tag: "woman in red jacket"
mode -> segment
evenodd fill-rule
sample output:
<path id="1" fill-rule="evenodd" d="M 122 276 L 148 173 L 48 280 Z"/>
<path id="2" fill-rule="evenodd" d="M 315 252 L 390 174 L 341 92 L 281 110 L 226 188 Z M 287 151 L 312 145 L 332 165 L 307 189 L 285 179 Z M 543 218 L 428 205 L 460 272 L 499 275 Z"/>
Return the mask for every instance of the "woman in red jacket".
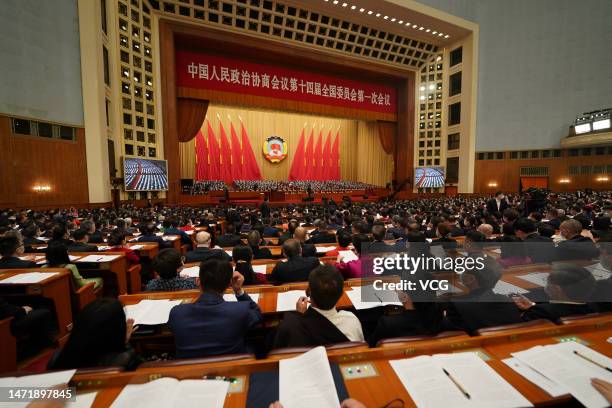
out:
<path id="1" fill-rule="evenodd" d="M 127 245 L 127 238 L 128 234 L 126 232 L 114 230 L 110 235 L 108 239 L 108 243 L 111 247 L 110 251 L 121 252 L 125 252 L 125 254 L 129 268 L 140 263 L 140 259 L 134 250 L 130 249 Z"/>

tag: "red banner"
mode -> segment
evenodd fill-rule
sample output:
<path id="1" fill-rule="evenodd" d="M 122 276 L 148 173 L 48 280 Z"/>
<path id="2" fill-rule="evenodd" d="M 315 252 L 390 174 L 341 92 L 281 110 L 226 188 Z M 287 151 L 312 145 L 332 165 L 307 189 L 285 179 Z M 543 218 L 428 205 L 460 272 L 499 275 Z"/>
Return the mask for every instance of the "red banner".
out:
<path id="1" fill-rule="evenodd" d="M 397 110 L 396 88 L 361 82 L 268 65 L 252 63 L 237 59 L 183 51 L 177 51 L 176 58 L 177 81 L 178 86 L 213 90 L 293 100 L 395 114 Z"/>

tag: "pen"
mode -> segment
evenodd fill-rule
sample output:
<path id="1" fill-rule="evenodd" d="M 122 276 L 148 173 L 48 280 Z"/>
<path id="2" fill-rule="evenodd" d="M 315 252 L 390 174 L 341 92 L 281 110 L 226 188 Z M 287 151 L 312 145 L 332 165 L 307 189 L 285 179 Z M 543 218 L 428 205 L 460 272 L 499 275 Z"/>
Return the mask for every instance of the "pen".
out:
<path id="1" fill-rule="evenodd" d="M 470 395 L 458 381 L 444 368 L 443 369 L 444 372 L 449 378 L 457 387 L 466 397 L 466 398 L 471 399 L 471 397 Z"/>
<path id="2" fill-rule="evenodd" d="M 573 353 L 578 356 L 600 367 L 610 372 L 612 372 L 612 369 L 582 354 L 575 350 L 574 349 Z"/>

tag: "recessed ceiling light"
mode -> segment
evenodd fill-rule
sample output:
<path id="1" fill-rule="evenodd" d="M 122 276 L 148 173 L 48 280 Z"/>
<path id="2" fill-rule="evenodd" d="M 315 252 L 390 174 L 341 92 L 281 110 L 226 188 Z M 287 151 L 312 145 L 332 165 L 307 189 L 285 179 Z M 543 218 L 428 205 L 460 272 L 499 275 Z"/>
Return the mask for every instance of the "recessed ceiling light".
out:
<path id="1" fill-rule="evenodd" d="M 429 86 L 429 90 L 434 90 L 435 88 L 435 84 L 430 84 Z"/>
<path id="2" fill-rule="evenodd" d="M 373 14 L 373 11 L 369 10 L 368 12 L 368 16 L 369 15 Z"/>
<path id="3" fill-rule="evenodd" d="M 334 0 L 333 3 L 335 5 L 337 5 L 339 1 L 338 0 Z"/>
<path id="4" fill-rule="evenodd" d="M 419 27 L 419 30 L 424 30 L 424 27 L 420 26 L 422 27 Z"/>
<path id="5" fill-rule="evenodd" d="M 377 12 L 376 17 L 380 17 L 381 15 L 382 14 L 378 13 Z"/>
<path id="6" fill-rule="evenodd" d="M 411 23 L 410 22 L 406 22 L 405 24 L 406 26 L 410 26 Z"/>
<path id="7" fill-rule="evenodd" d="M 440 61 L 442 58 L 443 57 L 439 56 L 436 58 L 436 61 Z"/>
<path id="8" fill-rule="evenodd" d="M 423 95 L 421 95 L 419 99 L 421 100 L 425 100 L 425 96 Z"/>
<path id="9" fill-rule="evenodd" d="M 437 31 L 433 31 L 432 33 L 433 35 L 437 34 Z"/>
<path id="10" fill-rule="evenodd" d="M 389 18 L 386 14 L 383 18 L 385 19 L 385 20 Z"/>
<path id="11" fill-rule="evenodd" d="M 391 21 L 394 22 L 396 21 L 396 18 L 392 18 Z"/>
<path id="12" fill-rule="evenodd" d="M 429 29 L 424 30 L 429 33 L 431 30 Z"/>
<path id="13" fill-rule="evenodd" d="M 418 27 L 415 23 L 412 27 L 413 28 L 417 28 Z"/>
<path id="14" fill-rule="evenodd" d="M 348 4 L 347 3 L 343 3 L 342 6 L 343 7 L 347 7 Z"/>
<path id="15" fill-rule="evenodd" d="M 403 24 L 403 20 L 399 20 L 401 21 L 398 21 L 398 24 Z"/>
<path id="16" fill-rule="evenodd" d="M 355 4 L 354 6 L 353 4 L 351 7 L 352 10 L 355 10 L 356 8 Z"/>
<path id="17" fill-rule="evenodd" d="M 425 86 L 420 86 L 419 90 L 420 88 L 420 91 L 425 91 Z"/>
<path id="18" fill-rule="evenodd" d="M 361 9 L 358 11 L 363 12 L 366 10 L 364 8 L 359 8 Z"/>
<path id="19" fill-rule="evenodd" d="M 443 36 L 444 35 L 441 31 L 438 35 L 439 36 Z"/>
<path id="20" fill-rule="evenodd" d="M 450 36 L 448 34 L 443 37 L 445 38 L 449 38 Z"/>

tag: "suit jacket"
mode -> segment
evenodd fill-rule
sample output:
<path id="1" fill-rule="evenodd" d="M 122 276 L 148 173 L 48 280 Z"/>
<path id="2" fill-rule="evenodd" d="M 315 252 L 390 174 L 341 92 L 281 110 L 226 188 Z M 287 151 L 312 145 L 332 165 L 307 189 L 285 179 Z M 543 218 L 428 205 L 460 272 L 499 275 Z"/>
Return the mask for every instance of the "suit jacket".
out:
<path id="1" fill-rule="evenodd" d="M 319 260 L 315 257 L 304 257 L 299 255 L 285 261 L 277 263 L 270 276 L 272 281 L 277 283 L 294 282 L 307 281 L 311 271 L 319 265 Z"/>
<path id="2" fill-rule="evenodd" d="M 302 256 L 305 257 L 316 257 L 317 253 L 316 251 L 316 247 L 312 244 L 308 243 L 301 243 L 302 251 Z"/>
<path id="3" fill-rule="evenodd" d="M 216 239 L 216 245 L 220 246 L 221 247 L 231 247 L 239 245 L 242 243 L 241 238 L 241 236 L 237 234 L 223 234 Z"/>
<path id="4" fill-rule="evenodd" d="M 245 293 L 237 297 L 238 302 L 226 302 L 221 295 L 214 293 L 202 293 L 195 303 L 176 305 L 170 312 L 168 324 L 174 336 L 177 358 L 191 358 L 215 355 L 243 353 L 247 351 L 245 340 L 245 336 L 248 330 L 261 321 L 262 316 L 259 308 L 255 302 Z"/>
<path id="5" fill-rule="evenodd" d="M 22 260 L 17 257 L 7 256 L 9 257 L 4 257 L 0 258 L 0 269 L 13 269 L 32 268 L 36 268 L 37 264 L 33 261 L 26 260 Z"/>
<path id="6" fill-rule="evenodd" d="M 45 244 L 45 241 L 35 238 L 27 237 L 23 239 L 24 246 L 25 245 L 27 246 L 32 245 L 36 245 Z"/>
<path id="7" fill-rule="evenodd" d="M 279 325 L 274 339 L 273 348 L 292 347 L 301 347 L 325 345 L 350 341 L 330 320 L 311 307 L 303 314 L 296 312 L 285 312 L 283 319 Z"/>
<path id="8" fill-rule="evenodd" d="M 67 251 L 70 252 L 96 252 L 98 251 L 98 247 L 94 245 L 90 245 L 85 243 L 79 242 L 74 242 L 74 243 L 69 246 L 68 245 Z"/>
<path id="9" fill-rule="evenodd" d="M 523 241 L 526 246 L 527 254 L 533 263 L 546 263 L 553 260 L 555 248 L 552 239 L 542 236 L 537 233 L 531 233 Z"/>
<path id="10" fill-rule="evenodd" d="M 307 242 L 311 244 L 336 243 L 336 238 L 334 234 L 331 234 L 327 232 L 319 232 L 318 234 L 311 236 L 311 237 Z"/>
<path id="11" fill-rule="evenodd" d="M 173 227 L 169 228 L 164 231 L 164 235 L 179 235 L 181 238 L 181 245 L 188 245 L 191 250 L 192 246 L 192 241 L 188 234 L 184 231 L 177 228 L 171 228 Z"/>
<path id="12" fill-rule="evenodd" d="M 493 199 L 488 200 L 486 206 L 487 212 L 493 214 L 497 214 L 501 215 L 509 206 L 507 200 L 505 199 L 501 200 L 498 209 L 496 198 L 491 198 Z"/>
<path id="13" fill-rule="evenodd" d="M 436 239 L 432 241 L 431 245 L 441 245 L 443 248 L 448 249 L 453 249 L 457 248 L 457 242 L 455 239 L 447 237 L 441 237 L 443 238 Z"/>
<path id="14" fill-rule="evenodd" d="M 230 261 L 231 257 L 223 250 L 218 249 L 214 249 L 203 247 L 197 247 L 195 250 L 187 252 L 185 255 L 185 263 L 199 262 L 203 262 L 212 259 L 216 259 Z"/>
<path id="15" fill-rule="evenodd" d="M 256 247 L 252 247 L 251 245 L 251 248 L 253 252 L 253 259 L 271 259 L 272 255 L 270 249 L 266 248 Z"/>
<path id="16" fill-rule="evenodd" d="M 396 315 L 381 316 L 378 320 L 375 328 L 368 341 L 371 346 L 375 347 L 378 341 L 388 338 L 419 335 L 433 335 L 437 334 L 443 330 L 443 310 L 438 302 L 433 302 L 426 305 L 421 305 L 420 310 L 406 310 L 400 314 Z"/>
<path id="17" fill-rule="evenodd" d="M 262 216 L 262 218 L 269 218 L 271 213 L 270 207 L 268 203 L 267 202 L 263 202 L 260 206 L 259 208 Z"/>
<path id="18" fill-rule="evenodd" d="M 90 234 L 88 234 L 89 236 L 89 242 L 94 243 L 104 243 L 101 231 L 96 230 L 94 233 Z"/>
<path id="19" fill-rule="evenodd" d="M 460 299 L 445 304 L 448 321 L 453 328 L 464 330 L 472 333 L 481 328 L 517 323 L 522 322 L 521 314 L 518 308 L 508 297 L 496 294 L 491 290 L 476 290 L 465 296 Z"/>
<path id="20" fill-rule="evenodd" d="M 592 240 L 589 238 L 581 236 L 577 236 L 569 240 L 561 241 L 556 248 L 556 260 L 575 260 L 584 259 L 588 260 L 596 258 L 599 256 L 599 251 Z"/>
<path id="21" fill-rule="evenodd" d="M 595 307 L 587 303 L 540 303 L 530 308 L 523 313 L 523 320 L 527 321 L 539 319 L 547 319 L 554 322 L 563 317 L 575 315 L 579 315 L 593 313 L 597 311 Z"/>
<path id="22" fill-rule="evenodd" d="M 596 284 L 595 290 L 592 297 L 593 301 L 596 305 L 598 310 L 601 312 L 612 311 L 612 277 L 602 280 L 597 281 Z"/>

